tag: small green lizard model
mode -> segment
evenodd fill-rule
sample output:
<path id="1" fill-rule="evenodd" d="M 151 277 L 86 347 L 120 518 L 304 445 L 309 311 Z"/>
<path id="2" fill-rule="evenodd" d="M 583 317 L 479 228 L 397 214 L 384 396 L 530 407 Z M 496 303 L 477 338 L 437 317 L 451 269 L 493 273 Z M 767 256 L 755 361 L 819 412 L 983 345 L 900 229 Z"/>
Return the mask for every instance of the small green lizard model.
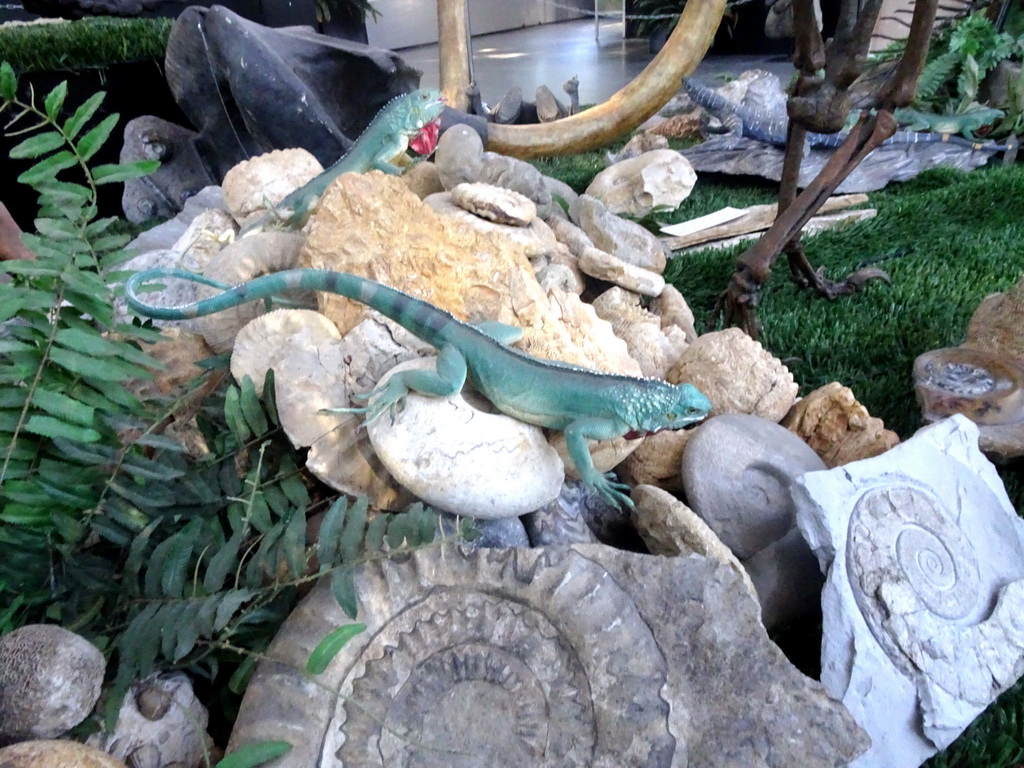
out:
<path id="1" fill-rule="evenodd" d="M 569 455 L 582 480 L 614 504 L 632 507 L 627 487 L 596 471 L 586 441 L 621 437 L 634 438 L 669 429 L 679 429 L 704 418 L 712 407 L 707 397 L 690 384 L 675 385 L 659 380 L 603 373 L 563 363 L 539 359 L 507 346 L 522 337 L 522 329 L 499 323 L 467 325 L 445 311 L 383 284 L 342 272 L 300 269 L 269 274 L 233 288 L 192 273 L 174 269 L 154 269 L 134 274 L 126 283 L 127 304 L 139 314 L 163 320 L 181 320 L 212 314 L 253 300 L 266 299 L 287 291 L 325 291 L 345 296 L 375 309 L 439 350 L 435 371 L 402 371 L 385 384 L 364 397 L 372 402 L 365 408 L 331 410 L 366 413 L 370 422 L 403 400 L 408 391 L 441 398 L 459 392 L 467 378 L 498 410 L 521 421 L 564 432 Z M 221 295 L 189 304 L 166 308 L 147 305 L 138 298 L 138 289 L 148 281 L 171 277 L 198 282 L 225 290 Z"/>
<path id="2" fill-rule="evenodd" d="M 317 203 L 332 181 L 345 172 L 361 173 L 375 169 L 397 175 L 401 170 L 389 161 L 409 148 L 411 142 L 423 131 L 430 133 L 430 140 L 424 143 L 428 154 L 436 142 L 436 122 L 442 113 L 444 105 L 440 92 L 432 89 L 422 89 L 393 98 L 382 108 L 344 156 L 323 172 L 282 199 L 274 209 L 244 227 L 239 236 L 269 228 L 298 230 L 307 222 Z M 420 147 L 414 143 L 413 148 L 420 152 Z"/>

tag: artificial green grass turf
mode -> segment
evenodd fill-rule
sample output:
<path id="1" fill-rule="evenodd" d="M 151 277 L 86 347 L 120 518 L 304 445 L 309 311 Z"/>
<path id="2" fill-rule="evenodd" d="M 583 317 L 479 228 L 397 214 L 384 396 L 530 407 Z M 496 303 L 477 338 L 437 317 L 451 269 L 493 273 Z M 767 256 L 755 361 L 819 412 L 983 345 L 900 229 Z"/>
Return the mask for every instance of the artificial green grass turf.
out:
<path id="1" fill-rule="evenodd" d="M 0 28 L 0 60 L 7 60 L 17 73 L 60 70 L 71 71 L 104 67 L 116 64 L 150 60 L 164 61 L 168 36 L 173 23 L 173 19 L 127 19 L 104 17 L 88 17 L 76 21 L 9 25 Z"/>
<path id="2" fill-rule="evenodd" d="M 961 343 L 972 311 L 988 293 L 1005 290 L 1024 277 L 1024 166 L 1011 167 L 990 166 L 967 173 L 939 169 L 871 195 L 868 205 L 878 209 L 877 218 L 805 239 L 806 249 L 813 266 L 825 266 L 828 276 L 838 280 L 856 268 L 872 263 L 890 273 L 891 285 L 873 280 L 863 292 L 831 302 L 793 285 L 783 256 L 761 294 L 758 316 L 763 325 L 762 344 L 786 362 L 805 394 L 834 380 L 849 386 L 870 412 L 905 439 L 922 425 L 911 379 L 912 360 L 926 350 Z M 926 763 L 927 768 L 1019 768 L 1024 760 L 1024 680 L 1005 692 L 946 750 Z M 699 330 L 712 319 L 712 307 L 733 273 L 735 260 L 744 246 L 723 250 L 707 250 L 673 257 L 665 276 L 683 292 L 696 316 Z M 738 207 L 775 201 L 777 186 L 766 181 L 701 175 L 692 194 L 674 213 L 651 217 L 665 223 L 686 220 L 731 204 Z M 603 152 L 540 162 L 538 167 L 582 190 L 603 166 Z M 1018 513 L 1024 515 L 1024 465 L 998 468 Z"/>

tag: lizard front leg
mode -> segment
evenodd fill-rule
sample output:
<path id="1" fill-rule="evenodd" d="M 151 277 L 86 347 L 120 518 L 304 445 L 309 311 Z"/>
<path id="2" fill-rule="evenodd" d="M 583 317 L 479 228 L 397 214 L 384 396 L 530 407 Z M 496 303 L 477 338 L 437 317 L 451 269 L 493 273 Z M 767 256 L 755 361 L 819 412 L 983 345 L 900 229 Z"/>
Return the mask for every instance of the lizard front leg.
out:
<path id="1" fill-rule="evenodd" d="M 613 504 L 622 508 L 632 509 L 634 505 L 628 494 L 629 486 L 625 484 L 614 481 L 612 473 L 602 474 L 595 468 L 587 443 L 587 439 L 606 440 L 621 436 L 628 431 L 628 427 L 616 419 L 593 417 L 574 421 L 565 428 L 564 432 L 568 453 L 581 479 L 588 485 Z"/>
<path id="2" fill-rule="evenodd" d="M 438 355 L 435 370 L 413 370 L 401 371 L 391 376 L 385 384 L 374 389 L 368 393 L 356 397 L 371 401 L 368 406 L 355 408 L 342 408 L 322 409 L 326 412 L 339 413 L 366 413 L 365 423 L 370 423 L 387 411 L 399 405 L 410 391 L 433 397 L 447 397 L 460 392 L 467 378 L 467 364 L 461 352 L 453 346 L 443 346 Z"/>

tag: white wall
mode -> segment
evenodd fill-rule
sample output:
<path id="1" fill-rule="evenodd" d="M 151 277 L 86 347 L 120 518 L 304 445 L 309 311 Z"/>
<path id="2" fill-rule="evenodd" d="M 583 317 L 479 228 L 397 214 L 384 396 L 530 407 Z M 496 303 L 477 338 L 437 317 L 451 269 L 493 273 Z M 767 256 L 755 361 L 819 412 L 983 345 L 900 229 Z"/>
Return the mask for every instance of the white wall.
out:
<path id="1" fill-rule="evenodd" d="M 593 12 L 593 0 L 469 0 L 470 27 L 473 35 L 484 34 L 578 17 Z M 436 0 L 373 0 L 373 5 L 380 13 L 376 23 L 367 18 L 369 44 L 391 49 L 437 43 Z M 573 11 L 571 7 L 579 7 L 580 11 Z"/>

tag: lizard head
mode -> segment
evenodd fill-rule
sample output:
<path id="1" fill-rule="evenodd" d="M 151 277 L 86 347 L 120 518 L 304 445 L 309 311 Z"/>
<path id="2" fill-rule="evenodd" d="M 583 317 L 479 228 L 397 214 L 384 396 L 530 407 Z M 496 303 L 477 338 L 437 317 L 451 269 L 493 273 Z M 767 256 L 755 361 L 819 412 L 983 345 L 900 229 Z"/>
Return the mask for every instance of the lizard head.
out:
<path id="1" fill-rule="evenodd" d="M 406 130 L 410 138 L 408 146 L 420 155 L 430 155 L 437 144 L 440 128 L 440 116 L 444 107 L 444 99 L 440 92 L 434 89 L 420 89 L 407 95 L 408 105 L 408 112 L 405 120 Z"/>
<path id="2" fill-rule="evenodd" d="M 692 385 L 687 383 L 675 385 L 655 380 L 644 380 L 647 385 L 642 395 L 632 397 L 626 421 L 634 427 L 624 435 L 630 439 L 668 430 L 679 430 L 705 418 L 713 406 L 708 398 Z"/>

